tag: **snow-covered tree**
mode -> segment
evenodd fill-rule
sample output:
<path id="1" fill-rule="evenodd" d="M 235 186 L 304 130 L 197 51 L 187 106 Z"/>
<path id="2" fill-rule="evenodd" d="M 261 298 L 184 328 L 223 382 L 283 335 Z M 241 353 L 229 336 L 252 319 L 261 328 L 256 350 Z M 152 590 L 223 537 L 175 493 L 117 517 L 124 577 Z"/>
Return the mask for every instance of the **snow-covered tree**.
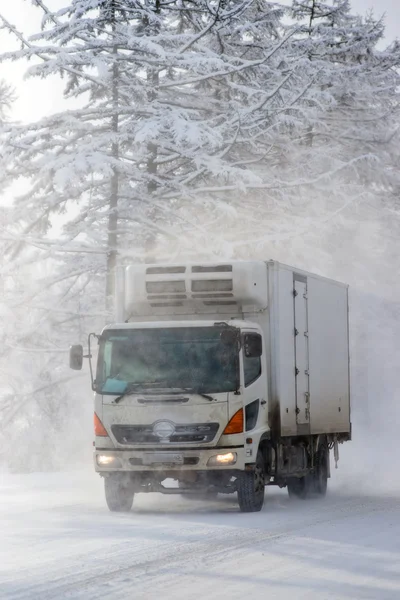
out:
<path id="1" fill-rule="evenodd" d="M 224 222 L 235 246 L 238 241 L 234 225 L 238 215 L 248 220 L 249 240 L 266 237 L 256 224 L 271 221 L 270 235 L 283 240 L 285 236 L 268 216 L 294 212 L 291 235 L 309 227 L 308 219 L 323 220 L 364 197 L 368 185 L 378 187 L 385 195 L 397 193 L 397 172 L 393 167 L 397 145 L 397 83 L 398 45 L 381 52 L 376 48 L 384 33 L 381 22 L 353 16 L 346 0 L 321 3 L 317 0 L 295 1 L 290 9 L 269 2 L 244 0 L 209 3 L 102 1 L 78 0 L 53 14 L 40 2 L 36 3 L 44 12 L 43 31 L 28 41 L 4 20 L 4 25 L 21 40 L 25 48 L 2 58 L 32 57 L 40 62 L 30 69 L 31 76 L 61 73 L 66 79 L 66 97 L 80 106 L 9 132 L 4 174 L 11 179 L 23 174 L 33 185 L 19 201 L 12 220 L 23 225 L 24 234 L 45 234 L 51 227 L 52 215 L 62 214 L 64 249 L 85 250 L 88 256 L 81 255 L 82 272 L 96 277 L 103 272 L 112 273 L 118 250 L 120 258 L 140 256 L 143 237 L 176 241 L 175 248 L 193 244 L 193 236 L 202 247 L 210 224 Z M 111 276 L 106 289 L 111 292 Z"/>
<path id="2" fill-rule="evenodd" d="M 0 123 L 5 121 L 11 106 L 14 99 L 14 91 L 12 87 L 4 80 L 0 80 Z"/>
<path id="3" fill-rule="evenodd" d="M 322 3 L 316 0 L 305 0 L 293 3 L 286 13 L 290 20 L 285 33 L 292 36 L 275 56 L 280 74 L 286 74 L 288 79 L 271 101 L 267 101 L 257 114 L 254 103 L 243 107 L 255 119 L 248 125 L 242 112 L 242 125 L 234 150 L 249 158 L 244 167 L 260 177 L 261 181 L 247 185 L 240 196 L 234 193 L 234 184 L 227 188 L 225 195 L 229 208 L 224 216 L 204 211 L 202 232 L 194 228 L 186 249 L 204 247 L 207 236 L 213 240 L 212 251 L 227 251 L 239 256 L 263 247 L 279 248 L 282 244 L 291 245 L 294 239 L 312 235 L 315 245 L 326 244 L 326 226 L 334 222 L 338 230 L 345 226 L 351 238 L 363 213 L 368 212 L 368 205 L 391 207 L 397 202 L 399 179 L 397 166 L 399 142 L 398 71 L 400 53 L 397 41 L 384 50 L 378 49 L 384 34 L 382 22 L 369 16 L 365 19 L 351 14 L 349 2 L 342 0 Z M 265 98 L 271 90 L 278 87 L 272 78 L 273 72 L 258 67 L 256 74 Z M 223 189 L 214 189 L 214 200 L 222 197 Z M 334 232 L 329 243 L 335 248 L 338 232 Z M 190 205 L 182 208 L 186 217 L 190 217 Z M 253 24 L 249 21 L 247 28 L 253 32 Z M 246 129 L 250 134 L 246 137 L 240 137 Z M 193 245 L 193 236 L 197 237 L 198 243 Z M 257 51 L 261 42 L 257 36 Z M 195 190 L 206 192 L 206 187 Z"/>
<path id="4" fill-rule="evenodd" d="M 43 31 L 28 41 L 3 19 L 4 26 L 16 35 L 24 49 L 3 56 L 3 60 L 23 57 L 37 60 L 29 75 L 45 77 L 58 72 L 66 78 L 66 98 L 80 106 L 31 124 L 11 129 L 6 145 L 7 160 L 3 170 L 5 178 L 28 177 L 29 191 L 19 198 L 13 218 L 29 236 L 48 234 L 54 214 L 64 220 L 63 245 L 83 243 L 100 254 L 87 260 L 82 271 L 96 276 L 99 272 L 108 273 L 107 296 L 112 292 L 112 276 L 118 250 L 121 259 L 138 253 L 143 236 L 155 240 L 159 235 L 180 241 L 182 235 L 172 227 L 181 206 L 179 218 L 184 226 L 199 228 L 196 218 L 203 211 L 222 219 L 231 206 L 242 205 L 243 192 L 250 189 L 256 201 L 261 195 L 253 191 L 280 185 L 275 168 L 284 161 L 286 139 L 293 140 L 332 100 L 314 85 L 318 68 L 305 53 L 301 31 L 283 24 L 284 8 L 269 2 L 244 0 L 210 3 L 203 0 L 193 3 L 78 0 L 53 14 L 40 2 L 36 3 L 44 12 Z"/>

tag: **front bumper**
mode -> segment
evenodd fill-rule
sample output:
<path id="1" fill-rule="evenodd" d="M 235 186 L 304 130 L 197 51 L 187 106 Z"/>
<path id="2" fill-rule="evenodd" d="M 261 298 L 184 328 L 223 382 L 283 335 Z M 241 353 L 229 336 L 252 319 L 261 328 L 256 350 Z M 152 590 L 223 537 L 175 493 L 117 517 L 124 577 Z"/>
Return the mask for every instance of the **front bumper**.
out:
<path id="1" fill-rule="evenodd" d="M 150 450 L 106 450 L 96 449 L 93 456 L 95 471 L 100 473 L 111 472 L 136 472 L 191 471 L 209 471 L 244 470 L 245 466 L 245 451 L 244 447 L 212 447 L 214 448 L 200 449 Z M 209 459 L 217 455 L 225 454 L 231 452 L 236 454 L 236 462 L 233 464 L 225 464 L 209 466 L 208 463 Z M 110 457 L 110 464 L 98 465 L 98 456 L 106 457 Z M 177 459 L 176 454 L 183 462 L 180 464 L 173 462 Z M 158 456 L 162 462 L 151 462 L 155 456 L 156 461 Z"/>

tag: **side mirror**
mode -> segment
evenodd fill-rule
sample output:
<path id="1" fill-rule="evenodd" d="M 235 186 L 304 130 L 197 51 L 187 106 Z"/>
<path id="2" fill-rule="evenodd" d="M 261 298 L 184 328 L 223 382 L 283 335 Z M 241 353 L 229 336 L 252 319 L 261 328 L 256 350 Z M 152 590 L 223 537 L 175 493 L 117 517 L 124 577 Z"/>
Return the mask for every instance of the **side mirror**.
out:
<path id="1" fill-rule="evenodd" d="M 244 335 L 244 344 L 243 342 L 245 357 L 251 358 L 260 357 L 262 354 L 262 339 L 261 335 L 253 333 L 249 333 Z"/>
<path id="2" fill-rule="evenodd" d="M 69 358 L 69 365 L 71 369 L 76 370 L 81 370 L 83 365 L 83 346 L 81 345 L 73 345 L 70 347 Z"/>

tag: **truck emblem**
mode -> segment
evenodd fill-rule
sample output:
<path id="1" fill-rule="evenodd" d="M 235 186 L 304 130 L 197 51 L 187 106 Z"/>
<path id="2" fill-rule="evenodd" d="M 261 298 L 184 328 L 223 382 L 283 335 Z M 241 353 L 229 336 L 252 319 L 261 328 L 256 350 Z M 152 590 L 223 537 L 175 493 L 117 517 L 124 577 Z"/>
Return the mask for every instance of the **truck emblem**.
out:
<path id="1" fill-rule="evenodd" d="M 161 420 L 153 423 L 153 434 L 162 439 L 170 438 L 175 432 L 175 425 L 170 421 Z"/>

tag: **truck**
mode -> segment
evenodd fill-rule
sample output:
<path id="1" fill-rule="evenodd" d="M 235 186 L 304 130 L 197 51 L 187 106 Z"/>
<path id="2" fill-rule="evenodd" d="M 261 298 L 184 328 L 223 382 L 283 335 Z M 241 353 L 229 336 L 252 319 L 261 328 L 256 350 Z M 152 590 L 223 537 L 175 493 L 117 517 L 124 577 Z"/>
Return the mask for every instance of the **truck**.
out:
<path id="1" fill-rule="evenodd" d="M 274 261 L 235 261 L 125 265 L 116 273 L 115 322 L 105 326 L 100 335 L 89 334 L 87 356 L 80 344 L 70 347 L 70 367 L 79 371 L 86 356 L 91 360 L 93 344 L 98 341 L 96 370 L 90 365 L 94 395 L 94 468 L 104 480 L 106 502 L 111 511 L 130 511 L 136 493 L 182 494 L 188 498 L 206 499 L 221 494 L 236 493 L 240 512 L 257 512 L 263 508 L 266 486 L 286 487 L 291 498 L 325 497 L 330 476 L 330 454 L 332 450 L 337 467 L 339 444 L 351 440 L 348 285 Z"/>

